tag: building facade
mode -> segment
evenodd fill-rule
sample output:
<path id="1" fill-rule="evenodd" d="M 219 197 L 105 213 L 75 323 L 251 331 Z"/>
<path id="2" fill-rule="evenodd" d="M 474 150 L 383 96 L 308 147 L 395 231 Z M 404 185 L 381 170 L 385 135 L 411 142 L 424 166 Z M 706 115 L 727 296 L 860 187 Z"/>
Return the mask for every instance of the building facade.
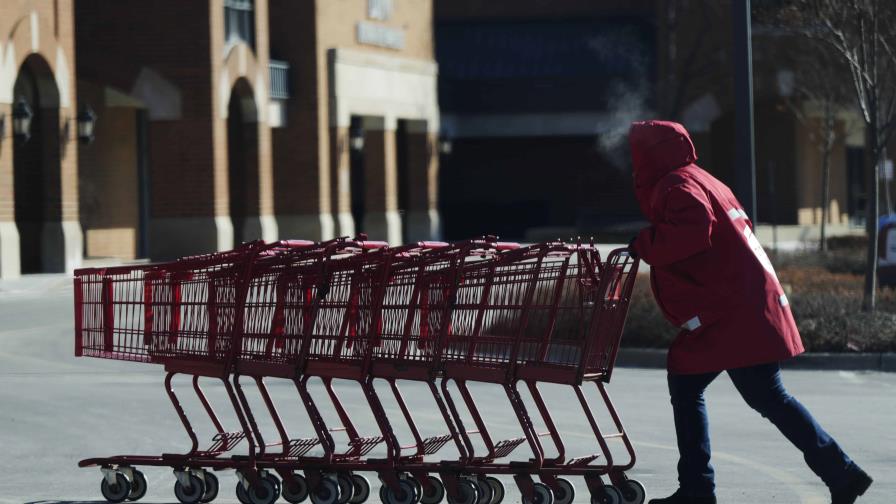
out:
<path id="1" fill-rule="evenodd" d="M 275 198 L 280 229 L 289 236 L 351 236 L 362 232 L 391 243 L 436 238 L 442 234 L 438 209 L 438 166 L 437 145 L 440 122 L 437 95 L 437 66 L 434 60 L 431 0 L 270 0 L 271 53 L 291 63 L 293 96 L 285 110 L 283 127 L 274 130 Z"/>
<path id="2" fill-rule="evenodd" d="M 11 0 L 0 3 L 0 278 L 13 278 L 24 272 L 69 271 L 81 262 L 82 238 L 78 209 L 78 144 L 76 134 L 77 101 L 76 97 L 73 2 L 64 0 L 53 2 Z M 30 120 L 29 128 L 21 128 L 24 117 Z"/>
<path id="3" fill-rule="evenodd" d="M 437 0 L 436 5 L 436 45 L 440 71 L 439 93 L 444 131 L 452 137 L 453 153 L 443 158 L 443 218 L 448 239 L 484 232 L 498 232 L 508 238 L 537 239 L 610 232 L 622 238 L 644 223 L 633 197 L 626 135 L 630 120 L 658 117 L 682 122 L 692 134 L 700 157 L 698 163 L 730 185 L 734 180 L 734 114 L 731 3 L 694 0 L 603 2 L 580 0 Z M 755 23 L 753 35 L 757 222 L 805 227 L 809 236 L 822 219 L 819 104 L 798 98 L 787 85 L 799 70 L 780 50 L 789 44 Z M 863 132 L 854 112 L 839 110 L 837 122 L 837 137 L 831 157 L 831 194 L 828 223 L 845 228 L 864 219 Z"/>

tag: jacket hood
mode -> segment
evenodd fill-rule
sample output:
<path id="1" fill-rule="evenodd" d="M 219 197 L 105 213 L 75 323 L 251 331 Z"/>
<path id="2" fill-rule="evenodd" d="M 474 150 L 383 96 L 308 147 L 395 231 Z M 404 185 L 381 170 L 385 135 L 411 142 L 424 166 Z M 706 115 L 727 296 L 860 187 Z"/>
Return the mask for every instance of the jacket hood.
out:
<path id="1" fill-rule="evenodd" d="M 631 151 L 635 192 L 643 213 L 651 219 L 649 208 L 650 193 L 658 181 L 666 174 L 681 167 L 694 163 L 697 159 L 695 148 L 687 131 L 681 124 L 667 121 L 651 120 L 631 123 L 629 138 Z"/>

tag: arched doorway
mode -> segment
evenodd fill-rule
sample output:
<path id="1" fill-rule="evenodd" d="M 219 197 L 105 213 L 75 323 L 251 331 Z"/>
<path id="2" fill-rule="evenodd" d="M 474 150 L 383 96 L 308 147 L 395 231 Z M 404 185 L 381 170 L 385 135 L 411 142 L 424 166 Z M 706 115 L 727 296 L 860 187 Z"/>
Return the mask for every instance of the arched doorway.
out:
<path id="1" fill-rule="evenodd" d="M 239 79 L 232 89 L 228 109 L 228 165 L 229 187 L 229 209 L 234 231 L 234 240 L 236 244 L 262 238 L 260 222 L 259 192 L 258 135 L 258 113 L 252 89 L 247 80 Z"/>
<path id="2" fill-rule="evenodd" d="M 24 101 L 33 113 L 30 130 L 30 138 L 26 141 L 17 140 L 13 146 L 14 205 L 15 219 L 19 234 L 21 273 L 52 272 L 65 271 L 65 256 L 64 245 L 50 236 L 53 228 L 58 228 L 61 221 L 61 170 L 59 92 L 49 64 L 39 54 L 32 54 L 23 63 L 19 70 L 13 89 L 15 102 Z"/>

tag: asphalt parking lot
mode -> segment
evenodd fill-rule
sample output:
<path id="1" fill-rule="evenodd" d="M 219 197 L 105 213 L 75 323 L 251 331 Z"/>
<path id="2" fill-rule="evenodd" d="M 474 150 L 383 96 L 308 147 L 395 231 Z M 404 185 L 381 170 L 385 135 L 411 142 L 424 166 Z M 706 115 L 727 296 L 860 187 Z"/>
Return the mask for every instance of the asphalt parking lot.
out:
<path id="1" fill-rule="evenodd" d="M 156 366 L 73 357 L 71 283 L 59 276 L 46 276 L 0 285 L 0 475 L 0 503 L 70 503 L 100 501 L 98 470 L 77 468 L 81 458 L 122 453 L 156 453 L 184 450 L 188 441 L 164 394 L 161 369 Z M 830 501 L 826 490 L 805 465 L 800 454 L 766 421 L 746 406 L 724 375 L 708 391 L 719 502 L 732 504 L 779 503 L 821 504 Z M 896 374 L 825 371 L 785 371 L 785 384 L 877 481 L 859 503 L 893 503 L 896 485 Z M 639 462 L 629 475 L 643 482 L 652 498 L 675 490 L 675 440 L 663 371 L 656 370 L 617 369 L 609 389 L 635 442 Z M 545 387 L 550 406 L 573 454 L 595 452 L 589 430 L 570 391 L 560 387 Z M 517 437 L 520 431 L 500 389 L 480 385 L 472 389 L 496 435 Z M 271 382 L 272 392 L 295 436 L 311 435 L 290 384 Z M 424 389 L 410 383 L 402 388 L 426 435 L 440 433 L 439 418 Z M 170 469 L 146 469 L 150 489 L 142 503 L 174 503 Z M 359 425 L 373 428 L 369 413 L 361 405 L 361 396 L 351 384 L 338 385 Z M 235 503 L 235 475 L 225 472 L 220 475 L 222 488 L 219 503 Z M 207 387 L 222 416 L 231 421 L 219 386 Z M 509 503 L 520 501 L 507 479 Z M 187 412 L 196 412 L 199 405 L 188 400 Z M 208 426 L 199 425 L 199 436 L 208 435 Z M 589 502 L 583 490 L 575 502 Z M 515 457 L 526 458 L 523 446 Z M 262 422 L 262 429 L 270 429 L 270 422 Z M 573 480 L 581 491 L 585 484 Z"/>

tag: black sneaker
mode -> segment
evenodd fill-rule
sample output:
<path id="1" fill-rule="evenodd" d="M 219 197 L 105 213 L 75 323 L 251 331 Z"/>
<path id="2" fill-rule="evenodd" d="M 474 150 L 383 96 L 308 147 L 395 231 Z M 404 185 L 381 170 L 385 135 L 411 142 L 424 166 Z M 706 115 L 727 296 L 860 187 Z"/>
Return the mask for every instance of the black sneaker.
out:
<path id="1" fill-rule="evenodd" d="M 660 499 L 651 499 L 648 504 L 716 504 L 716 496 L 703 496 L 697 497 L 693 496 L 689 496 L 680 489 L 672 495 L 668 497 Z"/>
<path id="2" fill-rule="evenodd" d="M 872 477 L 856 466 L 850 473 L 849 481 L 841 488 L 832 492 L 832 504 L 853 504 L 859 496 L 863 495 L 873 482 Z"/>

